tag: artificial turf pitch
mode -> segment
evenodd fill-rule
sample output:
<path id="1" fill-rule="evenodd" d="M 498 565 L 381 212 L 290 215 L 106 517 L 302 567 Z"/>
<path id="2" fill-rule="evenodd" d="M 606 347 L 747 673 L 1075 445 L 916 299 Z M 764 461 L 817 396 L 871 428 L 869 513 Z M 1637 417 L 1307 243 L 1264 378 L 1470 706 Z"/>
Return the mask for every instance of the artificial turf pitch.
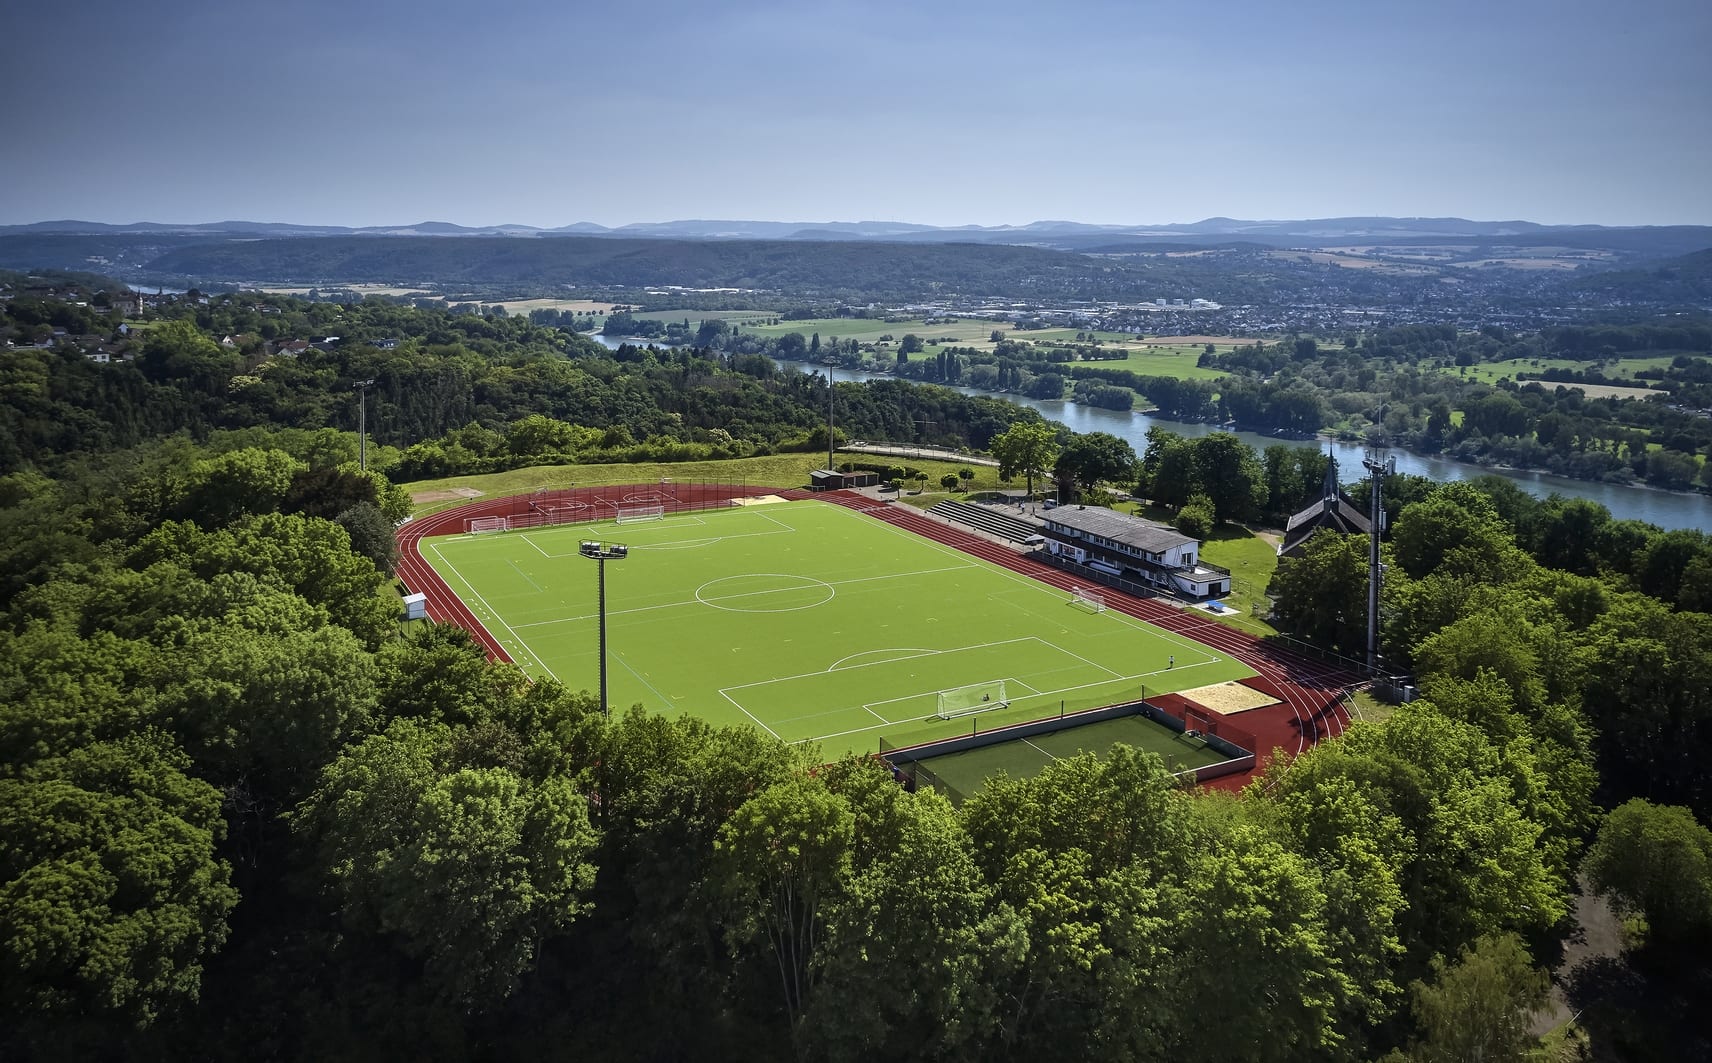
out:
<path id="1" fill-rule="evenodd" d="M 1142 716 L 1126 716 L 954 753 L 924 759 L 918 762 L 959 798 L 975 793 L 987 779 L 1002 771 L 1014 778 L 1031 778 L 1055 761 L 1088 752 L 1102 759 L 1117 742 L 1158 754 L 1172 773 L 1207 767 L 1227 759 L 1226 755 L 1208 746 L 1204 740 L 1182 734 Z"/>
<path id="2" fill-rule="evenodd" d="M 721 724 L 751 723 L 788 742 L 818 742 L 827 757 L 931 740 L 1154 694 L 1251 676 L 1253 669 L 1206 646 L 1115 612 L 1089 613 L 1071 603 L 1067 593 L 841 507 L 806 501 L 667 515 L 659 521 L 619 525 L 610 522 L 426 539 L 421 553 L 524 669 L 581 690 L 598 688 L 597 563 L 579 555 L 580 540 L 618 541 L 630 547 L 627 559 L 606 562 L 609 695 L 614 707 L 640 703 L 652 712 L 687 713 Z M 935 718 L 938 691 L 1003 679 L 1009 706 L 947 721 Z"/>

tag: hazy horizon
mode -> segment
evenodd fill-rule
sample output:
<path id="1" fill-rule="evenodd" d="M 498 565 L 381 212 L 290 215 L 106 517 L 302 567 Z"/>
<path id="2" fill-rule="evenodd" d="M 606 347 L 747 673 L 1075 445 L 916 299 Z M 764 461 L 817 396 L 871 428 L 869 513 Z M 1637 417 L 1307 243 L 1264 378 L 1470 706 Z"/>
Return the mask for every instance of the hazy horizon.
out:
<path id="1" fill-rule="evenodd" d="M 14 161 L 0 196 L 0 224 L 64 219 L 185 224 L 230 220 L 349 226 L 634 224 L 646 220 L 878 219 L 930 225 L 1024 225 L 1042 219 L 1153 225 L 1228 218 L 1442 217 L 1621 226 L 1712 223 L 1712 69 L 1701 53 L 1712 32 L 1712 7 L 1701 0 L 1524 0 L 1394 7 L 1319 0 L 1288 6 L 1241 0 L 1211 10 L 1181 3 L 1072 0 L 1048 9 L 1014 0 L 798 4 L 771 0 L 654 4 L 645 19 L 615 5 L 504 0 L 477 9 L 389 0 L 353 5 L 316 0 L 251 9 L 204 0 L 167 0 L 146 9 L 97 0 L 77 5 L 27 3 L 11 17 L 15 54 L 0 73 L 12 106 L 0 118 Z"/>
<path id="2" fill-rule="evenodd" d="M 1025 228 L 1035 225 L 1065 224 L 1140 229 L 1199 224 L 1219 219 L 1255 225 L 1371 218 L 1395 221 L 1461 221 L 1487 225 L 1524 224 L 1634 228 L 1704 225 L 1712 226 L 1712 222 L 1649 222 L 1626 224 L 1595 220 L 1547 221 L 1529 217 L 1475 218 L 1445 215 L 1371 215 L 1341 214 L 1307 217 L 1248 218 L 1227 213 L 1178 220 L 1114 221 L 1067 218 L 1037 218 L 1021 222 L 969 222 L 938 224 L 900 218 L 841 218 L 683 217 L 636 219 L 608 224 L 595 222 L 610 231 L 630 226 L 654 226 L 685 223 L 715 224 L 719 223 L 818 226 L 845 225 L 906 225 L 948 229 L 969 228 Z M 431 216 L 412 220 L 353 223 L 256 217 L 225 217 L 194 220 L 150 218 L 117 219 L 67 215 L 15 221 L 0 221 L 0 225 L 32 225 L 66 221 L 118 226 L 157 225 L 191 228 L 233 223 L 311 227 L 375 228 L 404 230 L 427 224 L 449 224 L 471 229 L 525 228 L 550 231 L 591 222 L 587 218 L 549 224 L 510 219 L 503 221 L 467 221 L 445 216 Z"/>

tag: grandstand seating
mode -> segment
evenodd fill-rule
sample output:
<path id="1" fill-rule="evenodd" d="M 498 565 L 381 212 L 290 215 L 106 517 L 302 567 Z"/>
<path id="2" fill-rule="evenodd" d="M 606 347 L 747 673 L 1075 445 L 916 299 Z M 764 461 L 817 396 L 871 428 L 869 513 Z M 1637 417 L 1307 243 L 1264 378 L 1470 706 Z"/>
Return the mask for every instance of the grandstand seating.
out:
<path id="1" fill-rule="evenodd" d="M 1034 523 L 1012 516 L 994 508 L 947 499 L 938 502 L 927 511 L 945 518 L 1013 542 L 1021 543 L 1041 534 L 1041 528 Z"/>

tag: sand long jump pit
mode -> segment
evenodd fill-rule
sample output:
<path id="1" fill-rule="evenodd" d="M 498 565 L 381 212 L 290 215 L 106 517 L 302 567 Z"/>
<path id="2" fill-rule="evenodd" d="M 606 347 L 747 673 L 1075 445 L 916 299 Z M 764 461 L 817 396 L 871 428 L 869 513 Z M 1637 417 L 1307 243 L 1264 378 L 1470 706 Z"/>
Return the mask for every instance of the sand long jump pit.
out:
<path id="1" fill-rule="evenodd" d="M 1232 681 L 1179 691 L 1180 696 L 1222 715 L 1230 715 L 1279 703 L 1280 699 L 1237 681 Z"/>

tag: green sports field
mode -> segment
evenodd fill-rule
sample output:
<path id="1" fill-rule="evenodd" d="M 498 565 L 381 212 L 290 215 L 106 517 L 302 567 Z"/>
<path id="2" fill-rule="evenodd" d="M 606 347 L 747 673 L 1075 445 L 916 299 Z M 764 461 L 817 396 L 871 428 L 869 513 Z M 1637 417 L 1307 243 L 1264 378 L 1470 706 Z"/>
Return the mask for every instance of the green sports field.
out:
<path id="1" fill-rule="evenodd" d="M 689 713 L 717 723 L 752 723 L 789 742 L 817 741 L 828 757 L 959 734 L 1168 691 L 1247 677 L 1252 669 L 1209 648 L 1113 611 L 1088 612 L 1062 591 L 841 507 L 805 500 L 678 514 L 645 523 L 576 525 L 423 540 L 422 554 L 523 668 L 579 688 L 598 688 L 597 564 L 578 555 L 580 540 L 618 541 L 631 547 L 627 560 L 606 562 L 610 702 L 668 713 Z M 1006 706 L 948 720 L 937 719 L 938 691 L 1003 680 Z"/>
<path id="2" fill-rule="evenodd" d="M 1209 766 L 1227 759 L 1224 754 L 1208 746 L 1204 739 L 1181 734 L 1142 716 L 1126 716 L 966 751 L 924 759 L 919 764 L 957 801 L 978 791 L 987 779 L 1002 771 L 1015 778 L 1033 777 L 1054 761 L 1089 753 L 1103 759 L 1115 744 L 1121 743 L 1159 755 L 1170 771 L 1177 773 Z"/>

